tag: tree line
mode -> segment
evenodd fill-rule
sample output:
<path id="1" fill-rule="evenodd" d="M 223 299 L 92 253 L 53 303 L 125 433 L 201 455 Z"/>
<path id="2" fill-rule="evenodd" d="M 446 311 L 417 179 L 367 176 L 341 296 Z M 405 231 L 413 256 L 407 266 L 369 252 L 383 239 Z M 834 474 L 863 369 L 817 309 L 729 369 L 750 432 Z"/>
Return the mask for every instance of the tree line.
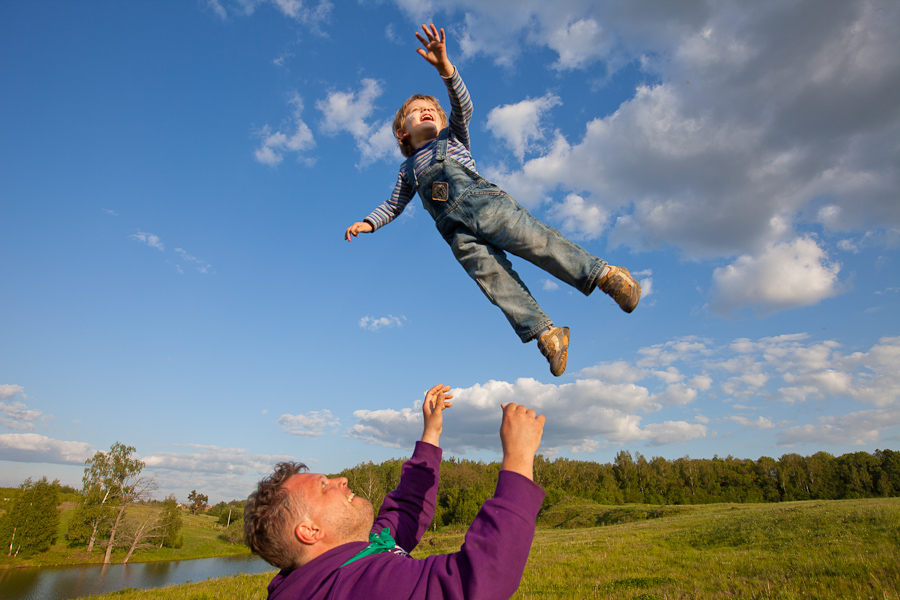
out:
<path id="1" fill-rule="evenodd" d="M 124 551 L 123 563 L 127 563 L 136 550 L 151 548 L 181 548 L 184 542 L 182 507 L 172 494 L 161 501 L 152 498 L 157 486 L 156 479 L 143 473 L 144 463 L 134 457 L 135 448 L 117 442 L 106 452 L 98 452 L 86 461 L 81 491 L 62 485 L 57 481 L 49 482 L 46 477 L 36 482 L 29 478 L 16 489 L 0 496 L 0 547 L 11 557 L 24 559 L 49 550 L 59 536 L 61 499 L 75 502 L 72 517 L 63 535 L 68 547 L 84 549 L 88 553 L 103 551 L 103 563 L 111 563 L 113 550 Z M 202 513 L 215 517 L 224 530 L 220 537 L 232 544 L 243 543 L 243 500 L 235 500 L 209 507 L 207 495 L 191 490 L 185 510 L 193 515 Z"/>
<path id="2" fill-rule="evenodd" d="M 122 563 L 127 563 L 136 550 L 149 547 L 180 547 L 182 521 L 181 510 L 173 495 L 165 499 L 157 510 L 135 511 L 136 506 L 149 504 L 157 487 L 155 478 L 143 474 L 144 463 L 133 457 L 135 448 L 116 442 L 108 452 L 98 452 L 86 462 L 81 491 L 77 494 L 74 512 L 64 537 L 69 547 L 84 547 L 89 554 L 99 547 L 104 551 L 103 564 L 110 563 L 113 550 L 117 548 L 126 551 Z M 56 542 L 60 523 L 59 500 L 64 488 L 58 481 L 48 482 L 46 477 L 36 482 L 28 478 L 2 506 L 4 512 L 0 517 L 0 542 L 9 557 L 26 558 L 48 550 Z"/>
<path id="3" fill-rule="evenodd" d="M 566 496 L 588 498 L 599 504 L 612 505 L 631 503 L 666 505 L 718 503 L 754 503 L 822 499 L 847 499 L 900 496 L 900 452 L 885 449 L 872 453 L 858 452 L 835 456 L 822 451 L 806 457 L 791 452 L 778 458 L 762 457 L 756 460 L 714 456 L 710 459 L 693 459 L 687 456 L 673 460 L 658 457 L 648 458 L 637 452 L 620 451 L 613 462 L 604 464 L 561 458 L 551 460 L 541 455 L 535 458 L 534 479 L 547 493 L 543 508 L 547 508 Z M 442 462 L 440 487 L 434 526 L 465 525 L 471 522 L 483 502 L 493 495 L 500 464 L 451 458 Z M 343 471 L 338 475 L 347 477 L 354 492 L 372 501 L 377 510 L 386 495 L 397 486 L 403 460 L 395 459 L 378 464 L 364 463 Z"/>
<path id="4" fill-rule="evenodd" d="M 714 456 L 710 459 L 647 457 L 622 450 L 611 464 L 537 456 L 534 465 L 535 480 L 547 493 L 543 509 L 570 495 L 607 505 L 633 503 L 663 505 L 722 503 L 748 503 L 900 496 L 900 452 L 884 449 L 872 453 L 858 452 L 835 456 L 822 451 L 806 457 L 791 452 L 776 459 L 764 456 L 756 460 Z M 103 563 L 109 563 L 114 549 L 124 550 L 124 564 L 138 548 L 181 548 L 182 509 L 173 495 L 160 502 L 150 498 L 157 488 L 155 479 L 142 473 L 144 463 L 134 458 L 135 448 L 116 442 L 108 452 L 99 452 L 86 461 L 82 489 L 78 492 L 55 481 L 27 479 L 9 499 L 0 504 L 0 547 L 11 557 L 25 558 L 50 549 L 58 534 L 60 519 L 58 507 L 62 496 L 76 498 L 75 509 L 64 538 L 69 546 L 104 550 Z M 473 520 L 484 501 L 492 496 L 501 465 L 452 457 L 442 462 L 440 487 L 433 526 L 465 526 Z M 355 493 L 370 500 L 377 510 L 386 494 L 397 487 L 404 459 L 392 459 L 379 464 L 363 463 L 341 472 Z M 233 544 L 242 542 L 243 499 L 208 507 L 208 497 L 193 490 L 189 496 L 189 512 L 212 515 L 224 529 L 223 538 Z M 156 504 L 155 510 L 135 511 L 138 505 Z"/>

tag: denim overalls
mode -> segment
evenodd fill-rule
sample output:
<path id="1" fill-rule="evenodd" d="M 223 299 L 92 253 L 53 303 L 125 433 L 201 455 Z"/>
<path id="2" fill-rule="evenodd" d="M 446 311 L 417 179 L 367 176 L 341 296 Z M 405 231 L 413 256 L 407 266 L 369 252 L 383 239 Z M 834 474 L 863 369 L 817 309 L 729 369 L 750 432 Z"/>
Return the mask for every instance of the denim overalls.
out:
<path id="1" fill-rule="evenodd" d="M 553 322 L 540 308 L 506 256 L 504 250 L 527 260 L 588 296 L 594 290 L 607 263 L 589 253 L 534 217 L 501 189 L 457 161 L 447 157 L 449 129 L 445 128 L 439 134 L 436 142 L 435 161 L 417 179 L 414 169 L 414 156 L 408 159 L 406 164 L 408 179 L 414 190 L 417 186 L 424 206 L 434 219 L 438 230 L 451 247 L 455 257 L 480 287 L 489 300 L 501 309 L 523 342 L 528 342 Z"/>

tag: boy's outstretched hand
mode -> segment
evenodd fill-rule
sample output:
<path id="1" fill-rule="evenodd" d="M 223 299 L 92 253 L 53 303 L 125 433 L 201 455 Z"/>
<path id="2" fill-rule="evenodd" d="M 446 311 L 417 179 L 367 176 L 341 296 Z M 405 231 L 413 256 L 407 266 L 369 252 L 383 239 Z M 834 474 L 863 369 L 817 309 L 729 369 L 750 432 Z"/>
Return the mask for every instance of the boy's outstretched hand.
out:
<path id="1" fill-rule="evenodd" d="M 423 435 L 421 441 L 435 446 L 439 446 L 440 436 L 442 432 L 443 410 L 452 406 L 452 402 L 449 401 L 454 395 L 447 393 L 451 388 L 442 384 L 436 385 L 427 392 L 423 405 L 424 427 Z"/>
<path id="2" fill-rule="evenodd" d="M 417 32 L 416 36 L 425 48 L 416 49 L 418 53 L 437 69 L 440 75 L 445 78 L 449 78 L 453 75 L 455 68 L 449 59 L 447 55 L 445 33 L 443 27 L 439 30 L 432 23 L 430 27 L 422 24 L 422 28 L 425 33 L 426 38 Z"/>
<path id="3" fill-rule="evenodd" d="M 357 237 L 359 233 L 370 233 L 374 230 L 371 224 L 367 222 L 357 222 L 347 228 L 345 232 L 344 239 L 349 242 L 352 237 Z"/>

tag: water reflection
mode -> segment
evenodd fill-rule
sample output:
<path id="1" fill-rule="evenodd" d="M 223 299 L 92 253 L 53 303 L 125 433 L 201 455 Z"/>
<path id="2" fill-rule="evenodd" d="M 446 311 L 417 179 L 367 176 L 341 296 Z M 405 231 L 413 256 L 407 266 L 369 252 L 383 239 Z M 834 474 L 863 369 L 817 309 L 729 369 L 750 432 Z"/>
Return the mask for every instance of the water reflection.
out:
<path id="1" fill-rule="evenodd" d="M 0 600 L 68 600 L 83 596 L 107 593 L 126 588 L 137 588 L 146 589 L 245 573 L 252 574 L 275 570 L 272 566 L 252 555 L 237 556 L 175 561 L 104 565 L 92 565 L 11 569 L 0 570 Z"/>

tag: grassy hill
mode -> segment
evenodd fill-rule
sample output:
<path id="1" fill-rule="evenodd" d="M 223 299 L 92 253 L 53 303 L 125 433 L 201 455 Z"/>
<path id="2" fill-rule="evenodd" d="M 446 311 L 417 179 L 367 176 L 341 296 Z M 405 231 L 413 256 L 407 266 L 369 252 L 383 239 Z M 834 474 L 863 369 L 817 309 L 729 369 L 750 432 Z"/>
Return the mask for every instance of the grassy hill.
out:
<path id="1" fill-rule="evenodd" d="M 770 504 L 722 504 L 670 507 L 636 505 L 602 506 L 587 500 L 567 498 L 543 513 L 517 599 L 548 599 L 599 598 L 641 600 L 761 598 L 826 598 L 900 600 L 900 498 L 801 502 Z M 138 600 L 265 599 L 265 587 L 273 573 L 225 578 L 155 590 L 134 590 L 94 597 L 98 600 Z M 427 534 L 413 556 L 457 551 L 463 541 L 464 531 L 441 531 Z"/>

